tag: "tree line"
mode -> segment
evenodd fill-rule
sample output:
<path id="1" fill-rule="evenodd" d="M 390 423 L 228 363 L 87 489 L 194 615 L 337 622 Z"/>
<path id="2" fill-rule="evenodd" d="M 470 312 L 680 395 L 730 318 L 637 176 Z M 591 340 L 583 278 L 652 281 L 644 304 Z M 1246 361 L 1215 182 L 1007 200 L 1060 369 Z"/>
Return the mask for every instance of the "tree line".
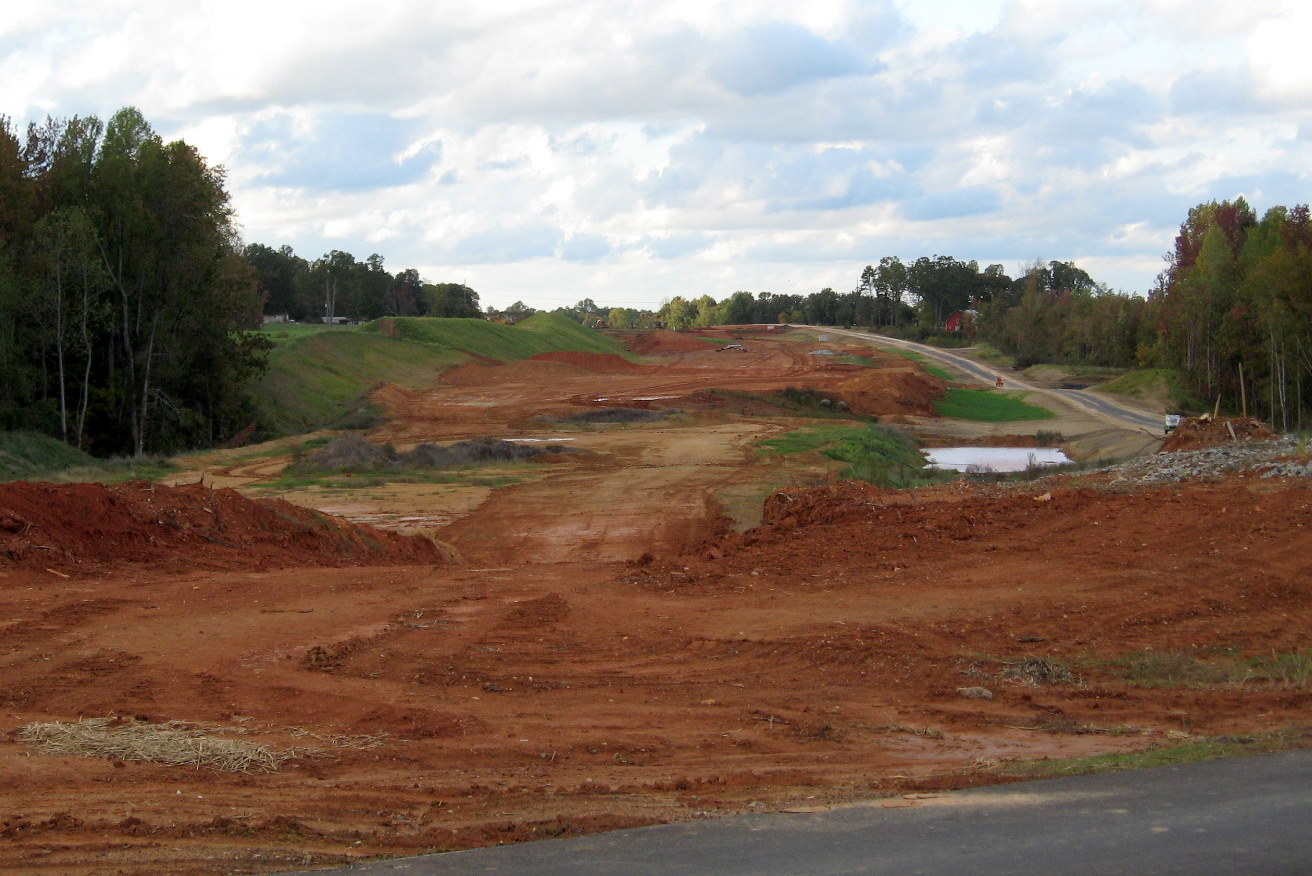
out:
<path id="1" fill-rule="evenodd" d="M 0 428 L 34 428 L 98 453 L 142 453 L 148 450 L 213 444 L 250 421 L 245 381 L 262 367 L 266 343 L 250 331 L 260 323 L 260 300 L 254 272 L 240 251 L 223 174 L 184 141 L 164 142 L 136 109 L 125 108 L 104 122 L 94 116 L 47 120 L 20 134 L 7 117 L 0 117 L 0 371 Z"/>
<path id="2" fill-rule="evenodd" d="M 378 253 L 362 260 L 336 249 L 310 262 L 286 247 L 240 243 L 222 172 L 183 141 L 163 142 L 137 110 L 125 107 L 105 122 L 91 116 L 47 120 L 20 133 L 0 115 L 0 369 L 0 429 L 33 428 L 99 454 L 169 451 L 221 442 L 251 422 L 248 380 L 264 369 L 269 343 L 257 329 L 266 317 L 317 323 L 396 316 L 484 317 L 515 321 L 536 311 L 519 301 L 502 310 L 481 308 L 478 293 L 462 283 L 429 283 L 412 268 L 391 274 Z M 1312 394 L 1312 224 L 1307 206 L 1271 208 L 1260 220 L 1244 199 L 1202 204 L 1189 211 L 1155 286 L 1146 297 L 1112 290 L 1070 262 L 1023 265 L 1014 278 L 1001 266 L 936 255 L 905 262 L 892 255 L 864 267 L 851 290 L 796 294 L 736 292 L 719 302 L 709 295 L 672 297 L 655 310 L 600 306 L 589 298 L 555 311 L 595 328 L 690 328 L 720 324 L 783 323 L 861 326 L 900 336 L 951 342 L 988 341 L 1024 364 L 1043 362 L 1174 369 L 1197 397 L 1259 412 L 1278 427 L 1301 428 Z"/>
<path id="3" fill-rule="evenodd" d="M 1145 297 L 1113 290 L 1072 263 L 1057 261 L 1025 265 L 1013 279 L 1000 264 L 982 267 L 947 256 L 922 257 L 908 265 L 891 256 L 863 269 L 856 287 L 842 294 L 830 288 L 806 296 L 736 293 L 719 303 L 708 297 L 671 299 L 658 311 L 661 322 L 675 328 L 742 322 L 794 322 L 827 325 L 856 325 L 923 340 L 987 341 L 1015 358 L 1019 366 L 1041 363 L 1164 368 L 1177 372 L 1190 395 L 1235 411 L 1246 409 L 1282 429 L 1303 429 L 1305 411 L 1312 410 L 1312 214 L 1307 205 L 1271 207 L 1260 219 L 1244 199 L 1199 204 L 1188 212 L 1153 288 Z"/>
<path id="4" fill-rule="evenodd" d="M 276 248 L 254 242 L 244 247 L 243 254 L 255 272 L 266 315 L 302 322 L 368 321 L 387 316 L 480 317 L 479 293 L 462 283 L 428 283 L 413 267 L 391 274 L 385 269 L 383 256 L 373 253 L 361 262 L 348 252 L 334 250 L 312 261 L 302 258 L 286 245 Z"/>
<path id="5" fill-rule="evenodd" d="M 223 173 L 184 141 L 163 142 L 140 112 L 128 106 L 104 121 L 96 117 L 50 118 L 19 131 L 8 117 L 0 116 L 0 370 L 0 429 L 34 429 L 102 456 L 214 446 L 252 422 L 248 380 L 263 371 L 270 343 L 258 330 L 266 314 L 301 321 L 365 320 L 387 315 L 480 316 L 478 294 L 461 283 L 426 283 L 413 268 L 390 275 L 376 253 L 362 262 L 337 249 L 311 262 L 296 256 L 290 248 L 240 243 Z"/>

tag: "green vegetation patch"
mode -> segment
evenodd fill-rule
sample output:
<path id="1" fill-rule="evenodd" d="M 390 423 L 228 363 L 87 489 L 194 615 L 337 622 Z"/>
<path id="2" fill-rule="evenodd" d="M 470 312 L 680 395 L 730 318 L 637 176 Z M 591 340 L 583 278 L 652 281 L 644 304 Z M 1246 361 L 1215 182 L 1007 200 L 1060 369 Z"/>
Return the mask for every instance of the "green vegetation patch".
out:
<path id="1" fill-rule="evenodd" d="M 564 317 L 553 314 L 538 314 L 514 326 L 474 319 L 449 319 L 413 317 L 380 319 L 359 328 L 280 325 L 269 330 L 280 344 L 270 352 L 269 369 L 255 384 L 254 392 L 259 421 L 267 436 L 287 435 L 331 425 L 341 428 L 369 428 L 379 420 L 377 412 L 366 406 L 365 395 L 380 385 L 391 383 L 414 389 L 432 384 L 441 370 L 476 356 L 502 360 L 518 360 L 549 351 L 578 351 L 627 355 L 621 345 Z"/>
<path id="2" fill-rule="evenodd" d="M 1016 363 L 1015 358 L 986 343 L 976 345 L 971 352 L 972 357 L 1000 368 L 1012 368 Z"/>
<path id="3" fill-rule="evenodd" d="M 1159 404 L 1166 408 L 1176 410 L 1197 410 L 1207 407 L 1204 403 L 1192 395 L 1185 387 L 1179 373 L 1173 369 L 1149 368 L 1131 370 L 1114 379 L 1095 387 L 1096 392 L 1125 396 Z"/>
<path id="4" fill-rule="evenodd" d="M 304 337 L 325 332 L 354 332 L 359 331 L 359 326 L 351 326 L 331 325 L 316 323 L 267 323 L 257 330 L 259 334 L 270 340 L 276 347 L 284 346 Z"/>
<path id="5" fill-rule="evenodd" d="M 531 475 L 526 468 L 547 455 L 566 451 L 562 446 L 528 445 L 489 438 L 479 438 L 446 445 L 420 444 L 408 451 L 398 452 L 389 445 L 373 445 L 358 434 L 348 433 L 336 437 L 313 452 L 301 456 L 285 469 L 280 478 L 256 485 L 263 489 L 289 490 L 312 488 L 350 490 L 400 483 L 419 484 L 460 484 L 495 488 L 522 481 Z"/>
<path id="6" fill-rule="evenodd" d="M 868 427 L 836 423 L 834 424 L 815 424 L 791 431 L 760 441 L 757 445 L 763 452 L 784 455 L 788 455 L 819 451 L 832 446 L 844 439 L 864 431 Z"/>
<path id="7" fill-rule="evenodd" d="M 758 446 L 766 453 L 791 454 L 814 452 L 826 458 L 845 463 L 839 477 L 860 479 L 877 485 L 903 488 L 918 486 L 954 478 L 956 473 L 936 473 L 924 469 L 924 458 L 920 453 L 914 440 L 898 430 L 878 425 L 818 424 L 761 441 Z"/>
<path id="8" fill-rule="evenodd" d="M 342 419 L 364 403 L 364 395 L 384 382 L 415 388 L 431 384 L 441 369 L 464 360 L 460 353 L 356 330 L 308 333 L 270 352 L 269 369 L 253 386 L 259 421 L 266 432 L 275 436 L 307 431 Z"/>
<path id="9" fill-rule="evenodd" d="M 62 482 L 114 483 L 133 480 L 158 480 L 177 471 L 177 467 L 164 458 L 152 457 L 97 459 L 56 439 L 31 432 L 0 432 L 0 482 L 19 480 L 46 480 Z"/>
<path id="10" fill-rule="evenodd" d="M 1146 650 L 1124 656 L 1110 663 L 1110 668 L 1124 680 L 1146 687 L 1206 687 L 1230 685 L 1259 686 L 1306 690 L 1312 687 L 1312 651 L 1280 652 L 1248 656 L 1233 654 L 1201 655 L 1184 651 L 1166 651 Z"/>
<path id="11" fill-rule="evenodd" d="M 1139 751 L 1114 753 L 1080 758 L 1014 762 L 999 768 L 998 775 L 1030 779 L 1102 773 L 1206 761 L 1226 757 L 1277 752 L 1312 747 L 1312 725 L 1285 728 L 1268 734 L 1207 737 L 1194 739 L 1174 745 L 1153 745 Z"/>
<path id="12" fill-rule="evenodd" d="M 62 471 L 77 466 L 91 466 L 97 462 L 93 457 L 56 439 L 33 432 L 21 431 L 17 432 L 0 432 L 0 480 L 6 481 L 32 479 Z"/>
<path id="13" fill-rule="evenodd" d="M 744 403 L 747 407 L 764 406 L 785 415 L 813 418 L 838 418 L 850 420 L 866 420 L 867 418 L 851 412 L 847 403 L 835 395 L 810 388 L 788 387 L 779 391 L 761 393 L 733 390 L 712 390 L 712 395 L 735 402 Z"/>
<path id="14" fill-rule="evenodd" d="M 485 437 L 461 441 L 448 445 L 424 443 L 401 453 L 390 446 L 372 444 L 357 434 L 349 433 L 337 437 L 320 449 L 293 462 L 287 469 L 288 474 L 339 472 L 381 472 L 423 469 L 447 469 L 467 467 L 490 463 L 500 463 L 538 459 L 544 455 L 566 452 L 564 446 L 517 443 Z"/>
<path id="15" fill-rule="evenodd" d="M 1057 416 L 1051 410 L 1026 403 L 1027 392 L 1000 392 L 990 389 L 976 389 L 951 387 L 945 397 L 935 402 L 935 409 L 942 417 L 983 422 L 1004 422 L 1049 419 Z"/>
<path id="16" fill-rule="evenodd" d="M 921 365 L 926 372 L 945 381 L 952 382 L 959 380 L 958 376 L 949 371 L 947 367 L 918 352 L 898 347 L 886 347 L 881 349 L 887 352 L 893 353 L 916 362 Z"/>
<path id="17" fill-rule="evenodd" d="M 558 314 L 542 313 L 533 316 L 513 326 L 472 318 L 435 318 L 419 317 L 389 318 L 372 322 L 362 328 L 362 332 L 383 334 L 387 336 L 454 352 L 509 361 L 519 360 L 543 353 L 557 351 L 577 351 L 620 355 L 631 358 L 621 344 Z"/>

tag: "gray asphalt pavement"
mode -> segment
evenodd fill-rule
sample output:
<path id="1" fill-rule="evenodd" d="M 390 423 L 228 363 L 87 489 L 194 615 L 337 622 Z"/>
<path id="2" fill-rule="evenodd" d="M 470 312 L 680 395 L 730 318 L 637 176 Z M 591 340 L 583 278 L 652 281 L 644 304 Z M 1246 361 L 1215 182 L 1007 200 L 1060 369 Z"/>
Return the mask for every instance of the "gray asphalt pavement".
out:
<path id="1" fill-rule="evenodd" d="M 950 351 L 926 345 L 871 333 L 851 330 L 826 328 L 819 331 L 865 341 L 878 345 L 893 346 L 909 350 L 952 366 L 987 385 L 993 385 L 998 376 L 1002 376 L 1007 387 L 1026 391 L 1046 394 L 1057 398 L 1077 408 L 1101 417 L 1123 427 L 1134 429 L 1145 429 L 1159 436 L 1163 431 L 1163 420 L 1160 415 L 1138 409 L 1124 403 L 1083 390 L 1049 389 L 1032 385 L 1009 374 L 1003 374 L 996 369 Z"/>
<path id="2" fill-rule="evenodd" d="M 1039 781 L 937 795 L 922 799 L 875 802 L 818 813 L 737 817 L 519 845 L 375 862 L 316 873 L 424 876 L 489 873 L 528 876 L 598 876 L 602 874 L 789 876 L 800 874 L 921 874 L 1126 876 L 1289 876 L 1312 873 L 1312 750 L 1102 775 Z"/>

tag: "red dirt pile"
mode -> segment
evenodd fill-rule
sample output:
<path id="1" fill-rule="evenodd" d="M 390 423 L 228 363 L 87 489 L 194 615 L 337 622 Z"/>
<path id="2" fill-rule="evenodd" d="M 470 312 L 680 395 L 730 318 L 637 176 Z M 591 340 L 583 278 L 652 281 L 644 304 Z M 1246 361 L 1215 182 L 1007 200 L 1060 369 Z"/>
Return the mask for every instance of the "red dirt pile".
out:
<path id="1" fill-rule="evenodd" d="M 1217 419 L 1189 418 L 1182 419 L 1179 426 L 1165 439 L 1160 452 L 1188 451 L 1240 442 L 1273 440 L 1276 436 L 1265 424 L 1254 418 L 1221 418 Z"/>
<path id="2" fill-rule="evenodd" d="M 254 569 L 442 562 L 442 553 L 431 540 L 357 525 L 279 500 L 251 500 L 230 489 L 212 490 L 199 484 L 175 487 L 139 482 L 115 485 L 16 482 L 0 485 L 0 568 L 39 568 L 86 572 L 123 563 L 146 563 L 162 568 Z"/>
<path id="3" fill-rule="evenodd" d="M 946 393 L 946 382 L 913 368 L 903 370 L 881 369 L 862 369 L 858 375 L 839 384 L 834 390 L 854 412 L 865 414 L 890 414 L 935 416 L 934 402 Z"/>
<path id="4" fill-rule="evenodd" d="M 713 348 L 709 343 L 693 336 L 665 330 L 656 330 L 625 338 L 625 345 L 631 351 L 640 355 L 656 355 L 674 353 L 705 351 Z"/>

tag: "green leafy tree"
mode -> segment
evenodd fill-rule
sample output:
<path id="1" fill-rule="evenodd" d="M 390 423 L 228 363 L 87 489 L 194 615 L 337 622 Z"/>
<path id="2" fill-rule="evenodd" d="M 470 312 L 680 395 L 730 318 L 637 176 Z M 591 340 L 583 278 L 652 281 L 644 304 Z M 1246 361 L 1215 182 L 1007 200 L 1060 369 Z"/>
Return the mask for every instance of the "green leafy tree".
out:
<path id="1" fill-rule="evenodd" d="M 422 287 L 428 310 L 429 316 L 449 318 L 476 318 L 482 315 L 479 306 L 479 294 L 464 284 L 448 283 L 440 284 L 427 284 Z M 513 319 L 522 318 L 532 314 L 532 309 L 517 301 L 505 310 L 505 314 Z"/>

